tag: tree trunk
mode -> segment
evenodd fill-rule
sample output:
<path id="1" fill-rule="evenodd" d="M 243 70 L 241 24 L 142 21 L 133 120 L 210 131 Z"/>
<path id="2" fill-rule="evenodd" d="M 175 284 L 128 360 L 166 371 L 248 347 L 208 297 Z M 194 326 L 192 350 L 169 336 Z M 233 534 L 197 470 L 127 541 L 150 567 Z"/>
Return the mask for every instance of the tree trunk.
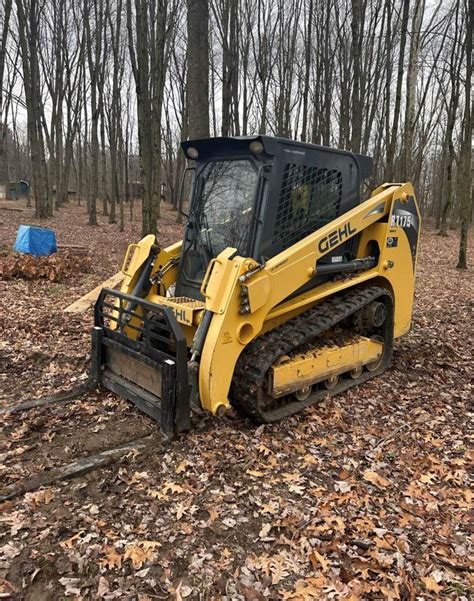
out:
<path id="1" fill-rule="evenodd" d="M 90 194 L 88 207 L 89 217 L 89 225 L 93 226 L 98 225 L 97 218 L 97 201 L 99 193 L 99 125 L 100 109 L 98 97 L 102 92 L 99 89 L 99 72 L 101 59 L 102 47 L 103 15 L 103 0 L 99 0 L 93 4 L 89 4 L 90 0 L 84 0 L 85 24 L 87 43 L 87 53 L 90 81 L 91 132 L 91 167 Z M 91 20 L 94 23 L 95 29 L 92 36 L 91 25 Z M 92 8 L 94 12 L 93 19 L 91 13 Z"/>
<path id="2" fill-rule="evenodd" d="M 303 89 L 302 125 L 301 132 L 301 141 L 305 142 L 307 139 L 308 131 L 308 113 L 309 91 L 310 84 L 311 62 L 312 29 L 313 15 L 313 0 L 309 0 L 308 12 L 306 20 L 307 24 L 306 29 L 305 50 L 304 54 L 305 58 L 305 65 Z"/>
<path id="3" fill-rule="evenodd" d="M 473 130 L 472 115 L 474 111 L 474 105 L 472 93 L 472 63 L 473 41 L 474 0 L 464 0 L 466 27 L 465 47 L 466 66 L 465 89 L 465 105 L 463 127 L 463 135 L 460 159 L 460 170 L 458 184 L 458 194 L 460 201 L 461 230 L 459 251 L 457 269 L 467 269 L 467 259 L 468 231 L 472 208 L 472 150 Z"/>
<path id="4" fill-rule="evenodd" d="M 27 113 L 27 127 L 29 143 L 36 217 L 41 218 L 46 218 L 50 216 L 49 194 L 47 172 L 42 123 L 42 102 L 38 54 L 39 38 L 39 16 L 40 10 L 36 0 L 16 0 L 18 19 L 20 50 L 22 58 L 24 84 Z"/>
<path id="5" fill-rule="evenodd" d="M 352 69 L 353 84 L 352 87 L 352 121 L 351 142 L 350 146 L 352 151 L 356 153 L 360 152 L 362 132 L 362 118 L 363 112 L 361 98 L 361 42 L 363 26 L 362 4 L 362 0 L 352 0 L 351 44 L 351 51 L 353 64 Z"/>
<path id="6" fill-rule="evenodd" d="M 133 25 L 131 0 L 127 0 L 127 23 L 129 51 L 136 86 L 140 167 L 143 188 L 142 211 L 142 234 L 157 234 L 157 221 L 160 215 L 161 157 L 161 116 L 166 70 L 169 53 L 168 36 L 173 29 L 175 15 L 167 14 L 168 0 L 155 0 L 151 3 L 145 0 L 135 0 L 135 29 Z"/>
<path id="7" fill-rule="evenodd" d="M 8 128 L 4 113 L 4 89 L 6 89 L 4 82 L 5 63 L 7 43 L 12 5 L 12 0 L 4 0 L 2 19 L 0 23 L 2 34 L 0 41 L 0 182 L 4 182 L 8 181 L 8 161 L 6 151 L 6 145 Z"/>
<path id="8" fill-rule="evenodd" d="M 392 181 L 394 177 L 395 169 L 394 161 L 395 157 L 396 143 L 398 135 L 402 95 L 402 87 L 404 70 L 405 52 L 409 14 L 410 0 L 403 0 L 403 7 L 401 27 L 399 56 L 397 80 L 395 101 L 394 114 L 391 130 L 390 137 L 387 143 L 386 176 L 386 181 Z"/>
<path id="9" fill-rule="evenodd" d="M 190 139 L 208 138 L 210 136 L 209 123 L 209 13 L 208 0 L 187 0 L 187 26 L 188 34 L 187 57 L 187 71 L 188 135 Z"/>
<path id="10" fill-rule="evenodd" d="M 416 112 L 416 87 L 418 76 L 419 65 L 421 30 L 425 7 L 425 0 L 415 0 L 412 19 L 409 59 L 407 74 L 406 89 L 406 100 L 405 121 L 403 145 L 403 159 L 401 171 L 401 181 L 407 181 L 412 179 L 413 141 Z"/>

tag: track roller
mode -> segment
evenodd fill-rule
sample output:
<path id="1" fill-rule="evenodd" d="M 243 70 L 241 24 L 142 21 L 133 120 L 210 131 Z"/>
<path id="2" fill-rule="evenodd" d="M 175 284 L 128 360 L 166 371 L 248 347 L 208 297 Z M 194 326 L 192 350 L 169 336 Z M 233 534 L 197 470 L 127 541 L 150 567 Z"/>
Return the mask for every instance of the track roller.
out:
<path id="1" fill-rule="evenodd" d="M 323 381 L 323 383 L 324 387 L 328 390 L 330 390 L 334 389 L 337 385 L 339 381 L 339 375 L 335 375 Z"/>
<path id="2" fill-rule="evenodd" d="M 305 386 L 298 390 L 298 391 L 294 392 L 294 397 L 299 401 L 303 401 L 307 399 L 310 395 L 312 390 L 312 386 Z"/>
<path id="3" fill-rule="evenodd" d="M 363 366 L 360 366 L 349 371 L 349 374 L 351 378 L 355 380 L 359 378 L 362 375 L 363 371 Z"/>

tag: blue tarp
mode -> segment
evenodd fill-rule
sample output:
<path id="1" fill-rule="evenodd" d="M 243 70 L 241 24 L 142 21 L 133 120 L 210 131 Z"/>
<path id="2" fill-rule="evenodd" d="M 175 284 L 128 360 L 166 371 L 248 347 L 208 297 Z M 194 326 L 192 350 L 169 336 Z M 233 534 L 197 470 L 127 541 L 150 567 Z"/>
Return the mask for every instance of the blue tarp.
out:
<path id="1" fill-rule="evenodd" d="M 31 254 L 37 256 L 47 256 L 57 252 L 56 236 L 54 230 L 24 225 L 20 225 L 18 231 L 16 241 L 13 249 L 18 252 Z"/>

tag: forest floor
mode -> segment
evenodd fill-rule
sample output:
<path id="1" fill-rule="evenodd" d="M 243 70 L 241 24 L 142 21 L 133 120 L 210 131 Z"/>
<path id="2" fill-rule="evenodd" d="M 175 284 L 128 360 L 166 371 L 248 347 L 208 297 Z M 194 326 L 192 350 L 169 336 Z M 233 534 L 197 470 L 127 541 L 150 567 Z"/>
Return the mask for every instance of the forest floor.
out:
<path id="1" fill-rule="evenodd" d="M 0 503 L 0 597 L 37 600 L 80 599 L 238 599 L 253 601 L 264 599 L 469 599 L 473 589 L 473 558 L 467 514 L 472 507 L 472 492 L 467 477 L 472 454 L 468 435 L 472 406 L 474 278 L 472 268 L 464 273 L 455 269 L 458 237 L 440 238 L 425 226 L 420 246 L 414 322 L 411 333 L 396 343 L 393 367 L 383 376 L 277 424 L 257 427 L 241 417 L 196 418 L 192 432 L 164 446 L 156 424 L 112 393 L 92 392 L 80 400 L 2 416 L 0 475 L 4 491 L 81 457 L 147 436 L 147 447 L 130 452 L 115 462 L 68 481 L 59 481 Z M 140 222 L 127 220 L 124 233 L 101 216 L 99 228 L 87 227 L 84 207 L 69 205 L 46 223 L 57 231 L 59 243 L 88 246 L 92 260 L 59 281 L 15 278 L 0 282 L 0 408 L 79 384 L 86 378 L 92 309 L 82 315 L 63 314 L 63 308 L 119 270 L 127 244 L 140 238 Z M 13 243 L 19 223 L 36 223 L 29 208 L 19 212 L 0 209 L 0 262 Z M 182 234 L 171 213 L 160 224 L 162 244 L 172 242 Z"/>

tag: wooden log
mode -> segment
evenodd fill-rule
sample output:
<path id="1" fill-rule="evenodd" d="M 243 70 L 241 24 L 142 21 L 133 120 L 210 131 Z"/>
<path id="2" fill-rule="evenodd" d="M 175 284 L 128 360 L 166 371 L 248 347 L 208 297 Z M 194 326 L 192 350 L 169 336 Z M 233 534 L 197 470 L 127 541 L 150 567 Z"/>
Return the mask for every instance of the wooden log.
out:
<path id="1" fill-rule="evenodd" d="M 0 210 L 12 211 L 17 212 L 24 212 L 25 210 L 26 209 L 15 207 L 9 207 L 1 205 L 0 206 Z"/>
<path id="2" fill-rule="evenodd" d="M 70 251 L 79 254 L 84 254 L 88 253 L 88 248 L 82 245 L 66 244 L 60 243 L 62 244 L 58 244 L 58 250 L 61 251 Z"/>
<path id="3" fill-rule="evenodd" d="M 88 309 L 97 299 L 100 293 L 103 288 L 114 288 L 123 281 L 124 277 L 123 272 L 119 272 L 86 294 L 64 309 L 64 312 L 73 313 L 82 313 Z"/>

